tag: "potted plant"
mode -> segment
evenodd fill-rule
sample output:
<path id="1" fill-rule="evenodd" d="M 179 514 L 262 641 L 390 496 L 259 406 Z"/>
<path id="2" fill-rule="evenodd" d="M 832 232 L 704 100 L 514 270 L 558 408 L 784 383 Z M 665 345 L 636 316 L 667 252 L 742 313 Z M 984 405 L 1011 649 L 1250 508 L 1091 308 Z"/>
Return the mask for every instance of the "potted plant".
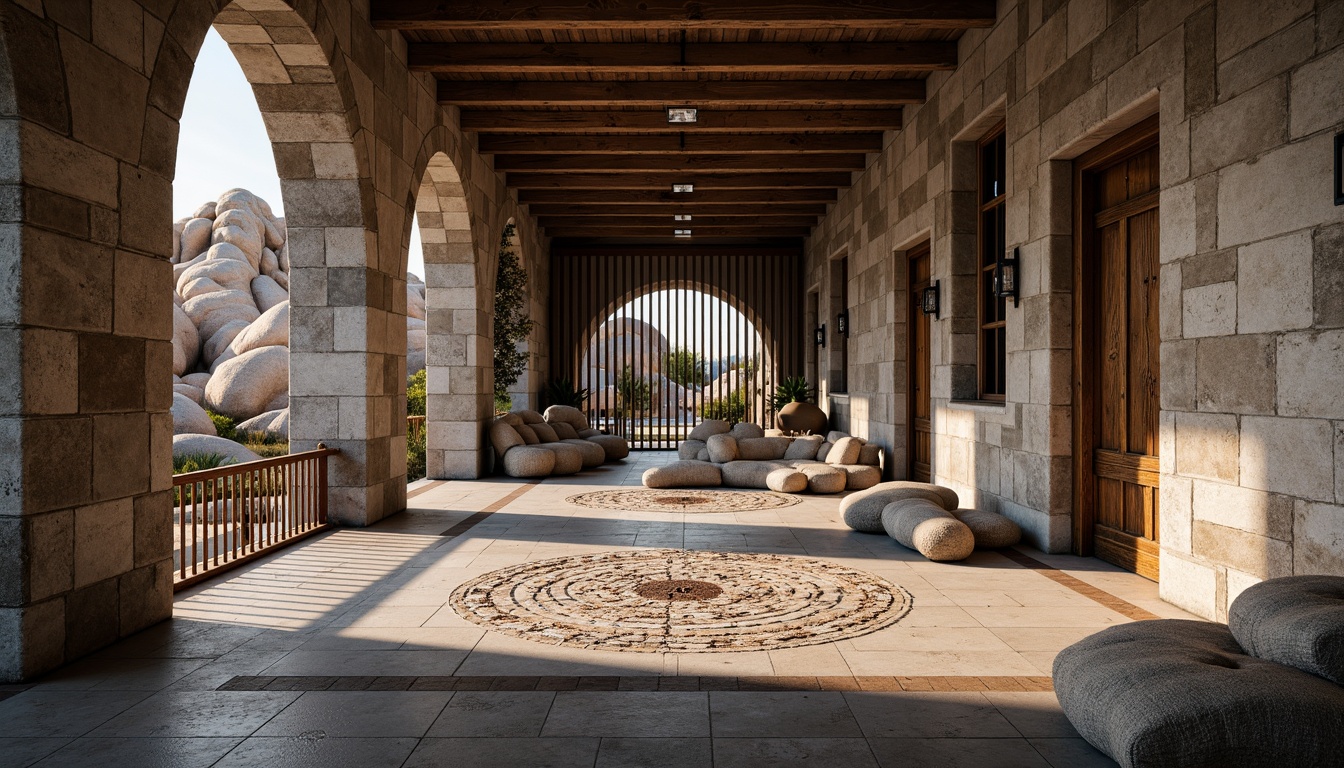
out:
<path id="1" fill-rule="evenodd" d="M 810 387 L 804 377 L 787 377 L 779 383 L 772 398 L 771 407 L 777 414 L 778 425 L 786 434 L 825 434 L 828 424 L 828 416 L 815 403 L 816 392 L 815 388 Z"/>
<path id="2" fill-rule="evenodd" d="M 561 377 L 548 384 L 545 391 L 547 401 L 553 405 L 564 405 L 582 409 L 590 393 L 587 388 L 577 388 L 572 380 L 568 377 Z"/>

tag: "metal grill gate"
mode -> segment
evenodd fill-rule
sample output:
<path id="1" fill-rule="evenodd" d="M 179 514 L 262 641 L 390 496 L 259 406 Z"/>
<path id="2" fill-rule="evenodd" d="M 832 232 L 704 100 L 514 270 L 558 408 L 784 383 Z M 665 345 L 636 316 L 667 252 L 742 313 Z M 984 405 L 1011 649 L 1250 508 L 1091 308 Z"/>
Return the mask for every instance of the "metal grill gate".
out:
<path id="1" fill-rule="evenodd" d="M 769 406 L 781 378 L 803 374 L 802 255 L 796 248 L 695 247 L 557 248 L 552 253 L 550 301 L 552 376 L 567 377 L 590 393 L 583 407 L 593 425 L 626 438 L 634 450 L 673 449 L 703 417 L 716 417 L 774 426 L 774 415 Z M 707 363 L 707 384 L 694 387 L 699 377 L 684 375 L 691 366 L 674 364 L 667 356 L 678 348 L 688 349 Z M 708 296 L 732 308 L 725 311 Z M 633 303 L 634 307 L 623 316 L 616 315 Z"/>

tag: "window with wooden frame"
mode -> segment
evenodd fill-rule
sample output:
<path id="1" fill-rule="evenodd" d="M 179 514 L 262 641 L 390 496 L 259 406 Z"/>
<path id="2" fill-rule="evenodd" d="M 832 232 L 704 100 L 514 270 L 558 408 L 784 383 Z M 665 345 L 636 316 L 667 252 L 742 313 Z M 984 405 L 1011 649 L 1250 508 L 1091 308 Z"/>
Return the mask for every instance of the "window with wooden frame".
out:
<path id="1" fill-rule="evenodd" d="M 1006 392 L 1006 299 L 995 295 L 994 282 L 996 265 L 1006 246 L 1005 202 L 1006 198 L 1006 137 L 1002 121 L 978 143 L 978 188 L 977 201 L 979 209 L 978 238 L 979 263 L 978 290 L 978 395 L 981 400 L 1004 401 Z"/>

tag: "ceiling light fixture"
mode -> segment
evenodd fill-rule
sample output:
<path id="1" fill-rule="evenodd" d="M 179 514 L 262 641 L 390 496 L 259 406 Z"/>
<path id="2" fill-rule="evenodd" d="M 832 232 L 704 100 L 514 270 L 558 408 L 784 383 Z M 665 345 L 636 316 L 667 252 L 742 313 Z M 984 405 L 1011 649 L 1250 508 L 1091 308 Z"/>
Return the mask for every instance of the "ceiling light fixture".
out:
<path id="1" fill-rule="evenodd" d="M 674 229 L 674 237 L 681 238 L 690 238 L 692 235 L 692 230 L 688 229 Z"/>
<path id="2" fill-rule="evenodd" d="M 694 183 L 683 183 L 681 184 L 672 184 L 671 187 L 673 193 L 694 193 Z"/>
<path id="3" fill-rule="evenodd" d="M 674 221 L 682 222 L 685 221 L 692 221 L 692 214 L 674 214 Z"/>
<path id="4" fill-rule="evenodd" d="M 696 108 L 684 107 L 667 108 L 667 119 L 669 123 L 674 124 L 696 123 L 698 119 L 698 111 Z"/>

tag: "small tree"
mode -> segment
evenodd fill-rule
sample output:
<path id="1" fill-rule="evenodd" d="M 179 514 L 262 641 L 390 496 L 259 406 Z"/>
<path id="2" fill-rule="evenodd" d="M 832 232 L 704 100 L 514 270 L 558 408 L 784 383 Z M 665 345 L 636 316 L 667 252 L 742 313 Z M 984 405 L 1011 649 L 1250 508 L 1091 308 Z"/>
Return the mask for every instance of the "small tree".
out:
<path id="1" fill-rule="evenodd" d="M 707 361 L 699 354 L 686 348 L 678 348 L 664 356 L 664 370 L 668 378 L 679 385 L 685 387 L 703 387 L 708 381 L 708 368 Z"/>
<path id="2" fill-rule="evenodd" d="M 519 345 L 527 340 L 533 326 L 527 307 L 527 276 L 511 243 L 516 229 L 511 222 L 505 228 L 500 242 L 495 294 L 495 306 L 493 326 L 494 338 L 493 364 L 494 368 L 494 391 L 496 402 L 509 402 L 509 388 L 517 382 L 527 367 L 528 352 Z"/>
<path id="3" fill-rule="evenodd" d="M 618 377 L 616 386 L 618 401 L 618 407 L 622 412 L 631 416 L 650 410 L 652 399 L 652 393 L 650 382 L 645 378 L 640 378 L 635 375 L 631 367 L 626 365 Z"/>

